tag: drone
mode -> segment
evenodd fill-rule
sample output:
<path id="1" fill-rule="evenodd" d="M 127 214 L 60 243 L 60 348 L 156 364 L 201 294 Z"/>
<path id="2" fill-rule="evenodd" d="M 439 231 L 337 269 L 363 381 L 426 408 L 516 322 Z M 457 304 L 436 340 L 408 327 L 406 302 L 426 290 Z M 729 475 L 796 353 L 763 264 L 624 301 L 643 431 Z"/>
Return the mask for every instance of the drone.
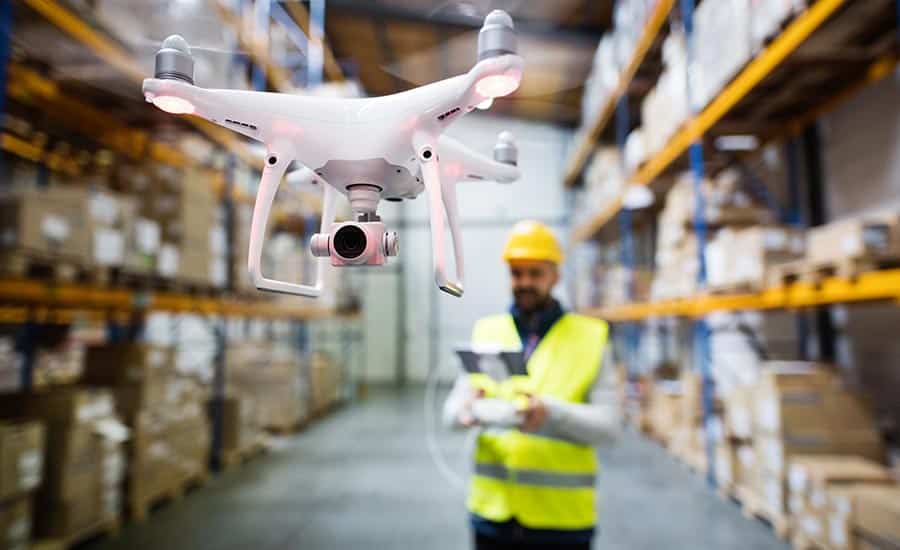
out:
<path id="1" fill-rule="evenodd" d="M 502 133 L 491 160 L 442 135 L 445 129 L 461 116 L 517 90 L 521 82 L 524 62 L 518 51 L 512 18 L 500 9 L 487 14 L 478 37 L 477 63 L 465 74 L 388 96 L 354 99 L 314 97 L 240 90 L 204 89 L 193 84 L 194 61 L 188 43 L 177 34 L 166 38 L 156 56 L 155 77 L 143 80 L 144 99 L 167 113 L 195 115 L 266 144 L 266 155 L 252 216 L 247 268 L 257 289 L 310 297 L 321 295 L 328 258 L 333 266 L 385 265 L 387 257 L 399 254 L 397 233 L 387 231 L 377 212 L 378 202 L 414 199 L 425 191 L 429 204 L 434 278 L 439 289 L 455 297 L 463 296 L 464 265 L 456 186 L 459 181 L 484 179 L 512 181 L 518 178 L 516 147 L 510 135 Z M 261 257 L 267 223 L 276 192 L 289 167 L 294 160 L 308 168 L 324 188 L 321 230 L 310 239 L 311 253 L 319 259 L 315 285 L 305 285 L 266 278 L 261 271 Z M 448 222 L 453 243 L 456 277 L 452 281 L 447 277 L 444 219 Z M 335 200 L 338 192 L 349 200 L 354 220 L 335 223 Z"/>

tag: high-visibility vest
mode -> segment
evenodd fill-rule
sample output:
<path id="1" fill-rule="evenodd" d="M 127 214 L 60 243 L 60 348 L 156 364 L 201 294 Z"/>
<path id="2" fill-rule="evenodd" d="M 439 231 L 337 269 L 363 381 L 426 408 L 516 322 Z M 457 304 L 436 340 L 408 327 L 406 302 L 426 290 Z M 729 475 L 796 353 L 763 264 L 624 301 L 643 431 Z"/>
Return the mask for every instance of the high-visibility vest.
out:
<path id="1" fill-rule="evenodd" d="M 571 530 L 592 528 L 596 521 L 595 501 L 596 453 L 592 447 L 542 435 L 524 433 L 518 430 L 485 429 L 479 436 L 475 453 L 475 463 L 467 504 L 469 511 L 491 521 L 502 522 L 514 519 L 527 528 L 538 529 Z M 499 384 L 484 374 L 470 375 L 470 384 L 485 391 L 487 397 L 515 398 L 516 394 L 527 392 L 573 402 L 584 402 L 599 372 L 608 333 L 608 325 L 603 321 L 573 314 L 566 314 L 554 324 L 535 349 L 527 363 L 528 377 L 517 376 Z M 508 349 L 521 349 L 521 341 L 512 317 L 507 314 L 484 318 L 475 324 L 471 344 L 498 346 Z"/>

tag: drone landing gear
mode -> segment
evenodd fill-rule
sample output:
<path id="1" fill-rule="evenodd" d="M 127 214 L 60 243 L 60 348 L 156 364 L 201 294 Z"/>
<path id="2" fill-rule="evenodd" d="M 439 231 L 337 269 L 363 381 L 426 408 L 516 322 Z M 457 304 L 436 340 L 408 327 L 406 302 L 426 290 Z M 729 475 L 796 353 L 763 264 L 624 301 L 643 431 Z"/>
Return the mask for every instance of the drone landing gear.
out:
<path id="1" fill-rule="evenodd" d="M 455 297 L 462 297 L 463 293 L 464 269 L 463 250 L 456 193 L 455 181 L 442 183 L 440 177 L 439 160 L 436 154 L 436 140 L 417 136 L 414 141 L 418 155 L 430 208 L 430 223 L 432 239 L 433 267 L 436 284 L 442 291 Z M 445 214 L 449 224 L 453 245 L 457 281 L 453 282 L 448 279 L 446 271 L 445 232 L 444 226 Z"/>

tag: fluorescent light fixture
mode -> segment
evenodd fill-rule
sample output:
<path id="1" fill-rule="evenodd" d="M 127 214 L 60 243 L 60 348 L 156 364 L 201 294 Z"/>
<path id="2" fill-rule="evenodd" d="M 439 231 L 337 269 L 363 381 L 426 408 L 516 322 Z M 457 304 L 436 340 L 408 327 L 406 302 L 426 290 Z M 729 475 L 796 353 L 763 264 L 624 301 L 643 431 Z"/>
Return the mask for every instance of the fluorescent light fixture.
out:
<path id="1" fill-rule="evenodd" d="M 654 193 L 644 185 L 631 185 L 627 189 L 622 201 L 623 207 L 629 210 L 637 210 L 646 208 L 652 205 L 655 201 Z"/>
<path id="2" fill-rule="evenodd" d="M 749 151 L 756 150 L 759 146 L 759 141 L 757 137 L 752 135 L 727 135 L 716 138 L 715 143 L 716 150 L 725 151 Z"/>

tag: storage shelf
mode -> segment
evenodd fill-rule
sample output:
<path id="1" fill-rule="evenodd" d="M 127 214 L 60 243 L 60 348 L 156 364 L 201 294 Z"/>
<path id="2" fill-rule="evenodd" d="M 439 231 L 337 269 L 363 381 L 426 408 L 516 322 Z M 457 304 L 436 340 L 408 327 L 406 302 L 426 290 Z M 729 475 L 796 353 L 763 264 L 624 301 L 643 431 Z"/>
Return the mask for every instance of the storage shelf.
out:
<path id="1" fill-rule="evenodd" d="M 176 293 L 109 288 L 88 285 L 47 282 L 17 279 L 0 279 L 0 301 L 7 306 L 0 308 L 0 323 L 7 319 L 18 319 L 27 313 L 26 306 L 34 309 L 40 316 L 45 309 L 55 311 L 46 315 L 70 316 L 76 312 L 108 311 L 119 315 L 130 312 L 148 312 L 157 311 L 238 317 L 278 319 L 306 320 L 354 316 L 350 314 L 340 314 L 333 309 L 316 306 L 314 301 L 297 298 L 297 305 L 287 305 L 283 302 L 276 302 L 260 300 L 196 296 Z"/>
<path id="2" fill-rule="evenodd" d="M 620 76 L 617 88 L 610 93 L 598 115 L 587 132 L 576 145 L 572 156 L 568 164 L 564 181 L 566 187 L 572 187 L 581 173 L 588 158 L 613 114 L 620 98 L 627 93 L 630 84 L 635 74 L 641 65 L 667 19 L 675 0 L 659 0 L 656 6 L 648 19 L 646 26 L 636 46 L 634 54 L 630 62 Z"/>
<path id="3" fill-rule="evenodd" d="M 78 15 L 62 5 L 56 0 L 23 0 L 23 2 L 65 33 L 121 72 L 139 86 L 145 78 L 149 77 L 134 58 L 117 43 L 87 23 Z M 247 144 L 230 131 L 195 116 L 187 116 L 183 118 L 193 125 L 201 132 L 214 141 L 233 153 L 245 163 L 261 170 L 263 165 L 262 159 L 253 154 Z"/>
<path id="4" fill-rule="evenodd" d="M 629 179 L 632 184 L 649 185 L 676 165 L 691 144 L 701 139 L 719 122 L 737 109 L 748 110 L 745 99 L 759 89 L 759 85 L 776 70 L 783 68 L 794 52 L 841 8 L 850 3 L 845 0 L 818 0 L 789 24 L 782 33 L 754 58 L 745 67 L 707 106 L 703 111 L 682 125 L 679 131 L 670 139 L 665 147 L 646 162 Z M 868 85 L 891 73 L 897 62 L 896 56 L 892 54 L 880 58 L 865 66 L 860 79 L 845 83 L 842 89 L 825 101 L 815 101 L 816 97 L 797 97 L 795 108 L 799 115 L 788 122 L 774 127 L 764 125 L 754 128 L 743 128 L 741 133 L 756 133 L 764 142 L 797 134 L 806 125 L 832 110 Z M 590 220 L 574 229 L 573 238 L 577 243 L 591 239 L 619 212 L 622 199 L 621 195 L 608 207 L 604 208 Z M 768 97 L 758 98 L 759 109 L 765 109 Z M 804 71 L 804 66 L 798 66 L 797 71 Z M 755 104 L 748 107 L 752 114 Z"/>
<path id="5" fill-rule="evenodd" d="M 696 318 L 718 311 L 788 309 L 847 303 L 856 303 L 887 300 L 897 302 L 900 306 L 900 269 L 862 273 L 853 280 L 839 277 L 827 278 L 820 283 L 798 282 L 787 286 L 768 289 L 758 293 L 725 295 L 715 294 L 703 294 L 691 298 L 645 303 L 636 303 L 619 306 L 585 310 L 584 314 L 602 318 L 612 322 L 640 321 L 647 318 L 672 316 Z"/>

